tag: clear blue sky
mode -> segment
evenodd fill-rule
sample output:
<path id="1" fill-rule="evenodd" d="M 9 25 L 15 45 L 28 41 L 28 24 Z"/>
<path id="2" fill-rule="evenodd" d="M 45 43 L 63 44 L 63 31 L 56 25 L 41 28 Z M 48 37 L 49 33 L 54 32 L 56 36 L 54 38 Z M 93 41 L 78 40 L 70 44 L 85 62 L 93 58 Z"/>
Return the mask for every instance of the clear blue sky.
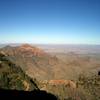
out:
<path id="1" fill-rule="evenodd" d="M 47 43 L 64 44 L 68 43 L 73 44 L 100 44 L 100 0 L 0 0 L 0 43 L 24 43 L 22 42 L 31 43 Z"/>

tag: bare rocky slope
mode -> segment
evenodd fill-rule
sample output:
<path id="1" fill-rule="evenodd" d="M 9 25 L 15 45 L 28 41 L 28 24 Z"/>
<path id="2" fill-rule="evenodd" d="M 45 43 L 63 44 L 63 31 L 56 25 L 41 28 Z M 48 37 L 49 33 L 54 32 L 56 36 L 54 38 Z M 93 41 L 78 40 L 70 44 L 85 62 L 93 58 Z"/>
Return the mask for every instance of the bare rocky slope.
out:
<path id="1" fill-rule="evenodd" d="M 35 78 L 39 80 L 43 80 L 47 79 L 45 80 L 56 79 L 72 79 L 74 75 L 73 76 L 72 72 L 73 74 L 72 69 L 68 68 L 65 63 L 64 63 L 56 57 L 54 56 L 52 56 L 46 53 L 42 50 L 39 48 L 31 46 L 27 44 L 26 44 L 19 46 L 15 47 L 7 46 L 1 49 L 0 48 L 0 52 L 4 53 L 7 57 L 8 59 L 21 67 L 25 72 L 25 73 L 29 75 L 30 77 Z"/>

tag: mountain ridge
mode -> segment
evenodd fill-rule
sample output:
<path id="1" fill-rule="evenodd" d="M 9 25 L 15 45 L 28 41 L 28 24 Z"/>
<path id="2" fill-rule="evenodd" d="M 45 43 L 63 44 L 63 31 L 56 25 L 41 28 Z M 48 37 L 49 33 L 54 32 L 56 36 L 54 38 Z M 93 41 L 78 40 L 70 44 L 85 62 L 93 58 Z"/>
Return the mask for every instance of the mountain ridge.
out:
<path id="1" fill-rule="evenodd" d="M 9 47 L 8 49 L 8 46 L 1 49 L 0 48 L 0 52 L 4 52 L 7 56 L 8 54 L 7 58 L 16 64 L 21 66 L 21 67 L 25 72 L 26 73 L 31 77 L 37 77 L 35 78 L 43 80 L 48 79 L 46 80 L 51 79 L 70 79 L 71 73 L 72 73 L 71 71 L 73 70 L 69 69 L 66 76 L 66 73 L 67 69 L 68 69 L 65 63 L 64 63 L 55 56 L 52 56 L 46 53 L 41 49 L 36 47 L 31 46 L 27 44 L 24 44 L 24 45 L 13 47 Z M 35 50 L 33 49 L 35 48 Z"/>

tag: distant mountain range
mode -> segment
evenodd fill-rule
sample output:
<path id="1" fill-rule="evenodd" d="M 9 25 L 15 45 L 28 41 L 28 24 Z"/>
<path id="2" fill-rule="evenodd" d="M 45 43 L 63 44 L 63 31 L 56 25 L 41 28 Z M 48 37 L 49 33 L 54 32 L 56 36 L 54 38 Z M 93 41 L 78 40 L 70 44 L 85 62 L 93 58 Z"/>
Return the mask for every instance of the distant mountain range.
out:
<path id="1" fill-rule="evenodd" d="M 80 57 L 79 55 L 72 52 L 67 54 L 61 54 L 53 55 L 46 52 L 40 48 L 35 47 L 37 46 L 32 46 L 28 44 L 24 44 L 20 46 L 9 46 L 9 45 L 4 47 L 0 49 L 0 52 L 7 56 L 5 57 L 8 59 L 12 62 L 18 66 L 20 66 L 25 73 L 32 78 L 35 78 L 39 80 L 43 80 L 58 79 L 75 79 L 81 72 L 85 72 L 88 73 L 89 69 L 96 67 L 97 67 L 96 70 L 100 64 L 98 61 L 93 59 L 89 57 Z"/>
<path id="2" fill-rule="evenodd" d="M 29 45 L 34 46 L 41 48 L 46 52 L 51 53 L 63 53 L 74 52 L 80 54 L 100 54 L 100 45 L 96 45 L 82 44 L 32 44 L 32 43 Z M 24 43 L 10 43 L 6 44 L 0 44 L 0 48 L 7 46 L 5 45 L 16 46 L 20 46 Z"/>
<path id="3" fill-rule="evenodd" d="M 54 56 L 52 56 L 46 53 L 42 50 L 36 47 L 30 46 L 32 45 L 25 44 L 23 45 L 14 47 L 10 46 L 6 46 L 6 47 L 0 49 L 0 53 L 1 52 L 6 55 L 7 59 L 8 59 L 14 63 L 22 68 L 25 73 L 33 78 L 36 78 L 40 80 L 49 79 L 63 79 L 72 78 L 70 77 L 72 72 L 71 71 L 71 70 L 67 68 L 66 64 L 64 63 L 56 57 Z"/>

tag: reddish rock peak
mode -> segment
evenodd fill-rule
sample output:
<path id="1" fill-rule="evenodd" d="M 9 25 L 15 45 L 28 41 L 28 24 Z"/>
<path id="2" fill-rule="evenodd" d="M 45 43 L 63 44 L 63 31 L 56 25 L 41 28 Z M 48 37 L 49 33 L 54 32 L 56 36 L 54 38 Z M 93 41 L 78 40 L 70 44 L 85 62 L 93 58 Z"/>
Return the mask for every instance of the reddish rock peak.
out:
<path id="1" fill-rule="evenodd" d="M 30 49 L 37 49 L 37 47 L 32 46 L 28 44 L 22 44 L 22 45 L 18 47 L 21 49 L 27 50 Z"/>
<path id="2" fill-rule="evenodd" d="M 32 55 L 40 56 L 45 54 L 45 53 L 42 49 L 32 46 L 28 44 L 24 44 L 20 46 L 19 49 L 21 52 L 25 52 Z"/>
<path id="3" fill-rule="evenodd" d="M 23 44 L 19 47 L 22 48 L 34 48 L 34 47 L 28 44 Z"/>

